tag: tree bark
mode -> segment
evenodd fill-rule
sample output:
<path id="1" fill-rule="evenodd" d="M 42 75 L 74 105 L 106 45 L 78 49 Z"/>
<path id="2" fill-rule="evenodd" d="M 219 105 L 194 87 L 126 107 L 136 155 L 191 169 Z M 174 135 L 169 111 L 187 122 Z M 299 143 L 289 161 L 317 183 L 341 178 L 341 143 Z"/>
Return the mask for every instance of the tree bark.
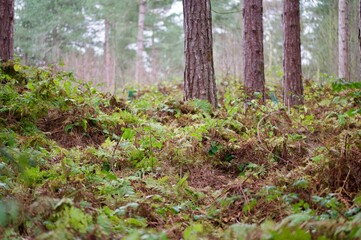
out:
<path id="1" fill-rule="evenodd" d="M 110 24 L 108 20 L 106 18 L 105 20 L 105 30 L 104 49 L 104 72 L 105 80 L 107 87 L 107 91 L 110 91 L 110 84 L 111 86 L 110 79 Z"/>
<path id="2" fill-rule="evenodd" d="M 263 38 L 263 11 L 262 0 L 248 0 L 244 2 L 243 19 L 244 17 L 244 34 L 243 38 L 244 44 L 244 79 L 245 89 L 247 94 L 250 99 L 259 98 L 260 102 L 264 102 L 265 79 L 264 70 L 264 61 Z M 255 96 L 255 92 L 261 95 L 259 96 Z"/>
<path id="3" fill-rule="evenodd" d="M 300 21 L 300 4 L 299 0 L 284 0 L 283 5 L 283 26 L 284 30 L 283 63 L 283 69 L 284 73 L 283 80 L 283 101 L 286 106 L 290 107 L 303 104 L 303 90 L 302 75 L 301 58 Z"/>
<path id="4" fill-rule="evenodd" d="M 185 48 L 185 61 L 184 82 L 185 100 L 195 99 L 195 98 L 209 101 L 213 107 L 217 107 L 217 94 L 214 71 L 213 54 L 212 20 L 211 11 L 211 4 L 210 0 L 183 0 L 184 27 L 185 37 L 184 50 Z"/>
<path id="5" fill-rule="evenodd" d="M 115 85 L 113 73 L 113 65 L 112 56 L 110 48 L 110 40 L 111 24 L 108 19 L 105 19 L 105 30 L 104 49 L 104 74 L 106 85 L 106 91 L 111 92 L 109 93 L 114 93 L 115 89 Z"/>
<path id="6" fill-rule="evenodd" d="M 339 59 L 338 66 L 338 77 L 342 79 L 349 80 L 349 59 L 348 61 L 349 50 L 348 41 L 349 43 L 348 22 L 348 0 L 339 0 L 338 13 L 339 17 L 338 22 L 338 61 Z"/>
<path id="7" fill-rule="evenodd" d="M 14 0 L 0 0 L 0 61 L 7 61 L 13 59 L 13 51 L 14 51 L 13 47 L 14 19 Z"/>
<path id="8" fill-rule="evenodd" d="M 136 61 L 136 65 L 135 76 L 137 83 L 141 83 L 143 82 L 144 74 L 145 73 L 143 60 L 144 48 L 144 26 L 146 10 L 146 0 L 140 0 L 139 7 L 138 27 L 137 48 Z"/>
<path id="9" fill-rule="evenodd" d="M 158 76 L 159 70 L 158 54 L 158 50 L 156 46 L 154 34 L 152 37 L 151 58 L 151 82 L 156 83 L 159 79 L 159 74 Z"/>

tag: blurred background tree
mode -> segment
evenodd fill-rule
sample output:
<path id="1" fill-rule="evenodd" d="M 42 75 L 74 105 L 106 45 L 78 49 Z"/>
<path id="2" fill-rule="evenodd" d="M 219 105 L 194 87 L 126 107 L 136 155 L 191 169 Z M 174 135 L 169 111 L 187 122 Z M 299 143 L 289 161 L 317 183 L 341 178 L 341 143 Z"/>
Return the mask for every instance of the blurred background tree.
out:
<path id="1" fill-rule="evenodd" d="M 20 55 L 26 64 L 43 64 L 60 61 L 62 54 L 86 47 L 90 42 L 90 38 L 86 35 L 88 22 L 84 13 L 85 0 L 76 1 L 64 0 L 49 1 L 27 0 L 18 0 L 16 4 L 15 48 L 19 57 Z"/>
<path id="2" fill-rule="evenodd" d="M 16 5 L 15 42 L 15 54 L 28 64 L 41 65 L 65 63 L 64 69 L 73 71 L 80 78 L 100 85 L 101 90 L 113 92 L 126 84 L 134 84 L 136 60 L 139 10 L 139 1 L 117 0 L 17 0 Z M 183 32 L 182 3 L 178 0 L 147 0 L 143 36 L 144 51 L 142 57 L 144 69 L 143 83 L 156 83 L 161 81 L 182 80 L 184 68 L 183 57 Z M 303 78 L 322 82 L 337 74 L 337 16 L 338 0 L 301 0 L 302 50 Z M 242 12 L 243 0 L 212 0 L 212 5 L 214 40 L 214 56 L 216 77 L 220 80 L 226 79 L 234 81 L 242 80 L 243 71 L 242 22 Z M 264 0 L 264 47 L 266 82 L 277 84 L 282 80 L 282 0 Z M 350 41 L 349 68 L 351 80 L 359 80 L 358 11 L 358 0 L 349 0 L 349 17 Z"/>

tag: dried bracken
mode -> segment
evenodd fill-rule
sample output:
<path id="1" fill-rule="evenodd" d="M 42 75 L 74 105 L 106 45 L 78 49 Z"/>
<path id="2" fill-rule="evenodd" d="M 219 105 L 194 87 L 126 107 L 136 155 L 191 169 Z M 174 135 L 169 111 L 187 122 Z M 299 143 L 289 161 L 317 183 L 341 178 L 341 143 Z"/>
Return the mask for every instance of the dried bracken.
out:
<path id="1" fill-rule="evenodd" d="M 222 107 L 214 111 L 208 102 L 196 100 L 185 102 L 181 100 L 182 89 L 164 84 L 157 89 L 145 89 L 127 101 L 99 93 L 94 89 L 63 74 L 47 69 L 41 70 L 23 66 L 19 73 L 0 72 L 0 79 L 5 78 L 13 80 L 1 83 L 0 150 L 0 237 L 7 238 L 48 239 L 83 238 L 94 239 L 120 239 L 131 236 L 148 239 L 184 239 L 191 234 L 199 239 L 235 239 L 237 235 L 247 239 L 276 239 L 280 236 L 302 235 L 314 239 L 321 237 L 350 239 L 359 237 L 360 222 L 361 156 L 361 117 L 355 88 L 335 93 L 329 86 L 321 88 L 315 84 L 306 84 L 305 107 L 289 111 L 267 99 L 265 107 L 254 100 L 244 111 L 243 102 L 246 98 L 241 86 L 229 84 L 221 91 Z"/>

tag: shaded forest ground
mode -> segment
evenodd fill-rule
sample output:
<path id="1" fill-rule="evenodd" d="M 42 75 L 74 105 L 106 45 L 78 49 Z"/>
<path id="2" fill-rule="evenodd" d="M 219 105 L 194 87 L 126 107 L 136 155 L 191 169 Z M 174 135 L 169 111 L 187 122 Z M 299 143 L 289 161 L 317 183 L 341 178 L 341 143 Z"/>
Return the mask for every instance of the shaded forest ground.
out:
<path id="1" fill-rule="evenodd" d="M 0 236 L 5 239 L 264 239 L 361 239 L 361 109 L 361 84 L 330 83 L 320 86 L 312 82 L 306 82 L 305 106 L 290 110 L 284 108 L 279 102 L 278 89 L 267 93 L 269 97 L 266 106 L 251 101 L 245 113 L 244 103 L 245 97 L 241 84 L 226 81 L 219 86 L 220 108 L 213 112 L 208 102 L 197 100 L 183 103 L 181 86 L 165 84 L 136 91 L 132 89 L 123 90 L 117 98 L 98 92 L 88 84 L 79 82 L 66 72 L 55 73 L 51 68 L 38 69 L 11 63 L 0 67 Z"/>

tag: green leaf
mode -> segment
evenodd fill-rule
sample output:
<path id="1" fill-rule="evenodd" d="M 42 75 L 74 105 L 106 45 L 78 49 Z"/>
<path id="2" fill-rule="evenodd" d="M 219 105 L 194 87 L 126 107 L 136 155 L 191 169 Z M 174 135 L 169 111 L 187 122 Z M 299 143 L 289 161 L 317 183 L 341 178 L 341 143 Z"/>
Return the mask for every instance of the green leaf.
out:
<path id="1" fill-rule="evenodd" d="M 310 159 L 317 163 L 320 163 L 323 159 L 324 161 L 325 157 L 324 154 L 319 154 L 321 155 L 318 155 L 314 157 L 313 157 Z"/>
<path id="2" fill-rule="evenodd" d="M 212 112 L 213 108 L 211 104 L 208 101 L 199 99 L 195 99 L 191 101 L 191 105 L 192 105 L 198 109 L 205 113 L 209 113 L 208 114 Z"/>
<path id="3" fill-rule="evenodd" d="M 297 229 L 293 231 L 292 231 L 288 228 L 282 228 L 282 229 L 276 232 L 276 231 L 273 232 L 270 239 L 285 240 L 290 240 L 288 239 L 297 240 L 310 240 L 312 239 L 310 233 L 309 233 L 302 229 Z"/>
<path id="4" fill-rule="evenodd" d="M 257 201 L 256 199 L 251 199 L 249 202 L 245 203 L 243 207 L 243 211 L 244 213 L 248 213 L 252 210 L 255 205 L 256 207 Z"/>
<path id="5" fill-rule="evenodd" d="M 202 225 L 200 224 L 193 224 L 186 228 L 183 234 L 184 239 L 187 240 L 195 240 L 199 239 L 198 235 L 202 233 L 203 233 L 204 229 Z"/>
<path id="6" fill-rule="evenodd" d="M 213 141 L 211 145 L 211 147 L 208 152 L 208 153 L 210 156 L 214 156 L 217 152 L 219 149 L 219 148 L 216 142 Z"/>
<path id="7" fill-rule="evenodd" d="M 135 90 L 129 90 L 128 93 L 128 100 L 131 101 L 136 97 L 137 93 L 137 91 Z"/>
<path id="8" fill-rule="evenodd" d="M 139 206 L 139 204 L 134 202 L 130 203 L 129 203 L 124 206 L 120 207 L 114 211 L 114 214 L 121 216 L 124 216 L 126 214 L 127 210 L 127 209 L 131 209 L 134 210 L 138 208 Z"/>
<path id="9" fill-rule="evenodd" d="M 178 189 L 183 188 L 187 186 L 187 182 L 188 176 L 187 174 L 179 180 L 176 185 L 177 190 Z"/>
<path id="10" fill-rule="evenodd" d="M 6 226 L 8 222 L 7 208 L 2 200 L 0 203 L 0 226 L 5 227 L 6 227 Z"/>
<path id="11" fill-rule="evenodd" d="M 354 199 L 354 203 L 360 206 L 361 208 L 361 194 L 360 194 Z"/>
<path id="12" fill-rule="evenodd" d="M 256 224 L 248 225 L 250 224 L 245 224 L 241 223 L 243 224 L 236 224 L 232 225 L 225 231 L 224 238 L 226 240 L 239 240 L 250 239 L 250 235 L 258 230 Z"/>
<path id="13" fill-rule="evenodd" d="M 277 105 L 279 104 L 279 102 L 274 92 L 272 90 L 269 94 L 270 97 L 273 103 Z"/>
<path id="14" fill-rule="evenodd" d="M 344 214 L 346 217 L 350 217 L 355 215 L 361 211 L 361 209 L 359 207 L 356 207 L 352 208 L 345 212 Z"/>
<path id="15" fill-rule="evenodd" d="M 171 208 L 174 212 L 178 214 L 178 212 L 179 214 L 181 210 L 184 210 L 184 207 L 182 205 L 178 205 L 176 206 L 172 206 Z"/>
<path id="16" fill-rule="evenodd" d="M 97 222 L 99 226 L 100 226 L 102 230 L 106 232 L 108 234 L 110 234 L 112 230 L 113 226 L 111 222 L 108 217 L 104 214 L 102 214 L 97 217 Z"/>
<path id="17" fill-rule="evenodd" d="M 82 119 L 81 121 L 81 125 L 85 133 L 87 131 L 88 123 L 86 119 Z"/>
<path id="18" fill-rule="evenodd" d="M 306 189 L 308 186 L 308 181 L 305 179 L 298 179 L 300 180 L 297 180 L 291 185 L 298 188 Z"/>
<path id="19" fill-rule="evenodd" d="M 5 200 L 0 200 L 0 226 L 5 227 L 9 224 L 14 223 L 15 223 L 19 215 L 19 206 L 16 200 L 12 199 L 3 199 Z"/>
<path id="20" fill-rule="evenodd" d="M 345 113 L 350 117 L 352 117 L 356 115 L 356 114 L 360 114 L 361 113 L 361 109 L 353 109 L 349 110 Z"/>
<path id="21" fill-rule="evenodd" d="M 296 134 L 292 134 L 288 135 L 289 138 L 294 141 L 302 140 L 306 138 L 304 135 Z"/>
<path id="22" fill-rule="evenodd" d="M 13 67 L 16 72 L 19 72 L 21 70 L 21 66 L 17 64 L 15 64 L 14 67 Z"/>
<path id="23" fill-rule="evenodd" d="M 126 223 L 128 223 L 128 224 L 133 226 L 138 227 L 144 228 L 148 226 L 147 221 L 145 218 L 128 218 L 126 219 Z"/>
<path id="24" fill-rule="evenodd" d="M 307 212 L 302 212 L 300 213 L 294 214 L 287 217 L 283 219 L 281 225 L 285 225 L 293 227 L 300 225 L 300 224 L 305 222 L 311 219 L 312 219 L 312 215 L 311 215 Z"/>
<path id="25" fill-rule="evenodd" d="M 9 186 L 7 184 L 0 181 L 0 188 L 2 188 L 8 190 L 9 190 Z"/>
<path id="26" fill-rule="evenodd" d="M 74 127 L 74 124 L 69 124 L 64 127 L 64 131 L 67 133 L 70 133 Z"/>
<path id="27" fill-rule="evenodd" d="M 227 162 L 231 162 L 235 157 L 233 154 L 227 153 L 224 158 L 223 160 Z"/>
<path id="28" fill-rule="evenodd" d="M 137 133 L 133 130 L 129 128 L 124 128 L 126 129 L 123 129 L 122 139 L 126 140 L 130 140 L 131 141 L 134 137 L 136 134 Z"/>

